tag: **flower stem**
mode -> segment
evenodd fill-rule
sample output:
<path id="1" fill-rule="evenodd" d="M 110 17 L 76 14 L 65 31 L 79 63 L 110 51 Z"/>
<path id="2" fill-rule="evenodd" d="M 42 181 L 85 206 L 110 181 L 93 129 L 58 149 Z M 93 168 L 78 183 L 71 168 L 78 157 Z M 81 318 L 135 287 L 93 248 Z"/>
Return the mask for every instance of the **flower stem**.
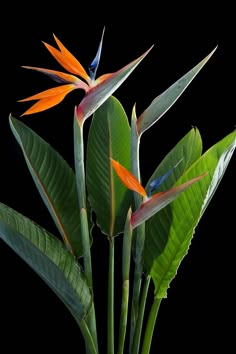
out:
<path id="1" fill-rule="evenodd" d="M 75 115 L 74 122 L 74 149 L 75 169 L 77 190 L 79 207 L 80 209 L 81 235 L 83 251 L 84 271 L 88 286 L 93 290 L 92 265 L 91 259 L 90 244 L 90 236 L 89 232 L 87 212 L 86 205 L 86 193 L 85 180 L 84 157 L 84 152 L 83 129 L 83 125 L 84 124 L 80 125 Z M 98 350 L 96 323 L 95 310 L 93 303 L 86 320 L 97 350 Z"/>
<path id="2" fill-rule="evenodd" d="M 109 240 L 109 260 L 108 281 L 108 311 L 107 326 L 108 324 L 107 333 L 107 353 L 110 354 L 114 354 L 114 257 L 115 241 L 114 237 L 110 237 Z"/>
<path id="3" fill-rule="evenodd" d="M 75 152 L 74 150 L 75 158 L 75 168 L 77 189 L 79 206 L 80 210 L 81 224 L 81 233 L 83 252 L 84 270 L 85 274 L 88 284 L 88 286 L 92 289 L 93 286 L 92 273 L 91 254 L 90 249 L 90 241 L 88 223 L 87 213 L 86 206 L 86 194 L 85 181 L 84 158 L 84 153 L 83 130 L 83 126 L 80 125 L 75 117 L 74 128 L 74 139 L 75 145 L 74 143 Z"/>
<path id="4" fill-rule="evenodd" d="M 149 315 L 145 331 L 142 349 L 141 354 L 149 354 L 150 352 L 151 345 L 153 333 L 154 331 L 156 320 L 160 305 L 162 299 L 156 298 L 155 297 L 149 314 Z"/>
<path id="5" fill-rule="evenodd" d="M 141 336 L 143 321 L 145 309 L 147 296 L 150 282 L 151 277 L 149 274 L 145 279 L 142 290 L 140 304 L 137 321 L 134 337 L 133 343 L 132 354 L 138 354 L 140 345 Z"/>
<path id="6" fill-rule="evenodd" d="M 129 209 L 127 216 L 124 232 L 123 240 L 122 263 L 122 282 L 123 280 L 122 291 L 121 309 L 120 320 L 119 337 L 118 348 L 118 354 L 124 354 L 124 348 L 125 340 L 127 325 L 128 310 L 129 300 L 129 283 L 130 267 L 131 251 L 132 229 L 130 223 L 131 213 L 131 209 Z"/>
<path id="7" fill-rule="evenodd" d="M 133 250 L 135 267 L 134 268 L 134 276 L 131 307 L 130 332 L 130 341 L 129 352 L 131 353 L 136 325 L 137 319 L 138 317 L 140 292 L 142 280 L 143 266 L 143 253 L 145 238 L 145 223 L 141 224 L 143 225 L 138 226 L 134 235 L 134 245 Z M 138 135 L 136 123 L 137 120 L 135 111 L 134 109 L 132 113 L 131 128 L 131 168 L 132 172 L 141 183 L 140 171 L 139 160 L 139 152 L 140 136 Z M 135 208 L 138 208 L 142 202 L 142 198 L 139 194 L 135 193 L 134 196 Z"/>
<path id="8" fill-rule="evenodd" d="M 134 246 L 134 265 L 135 263 L 134 270 L 134 278 L 133 283 L 131 311 L 130 334 L 130 354 L 133 343 L 133 340 L 136 327 L 139 310 L 139 303 L 140 291 L 142 283 L 143 261 L 143 252 L 145 237 L 145 225 L 143 224 L 136 229 L 136 232 Z"/>
<path id="9" fill-rule="evenodd" d="M 90 245 L 90 241 L 88 224 L 87 211 L 84 207 L 81 207 L 80 215 L 81 223 L 81 232 L 83 247 L 84 268 L 84 269 L 88 284 L 88 285 L 92 290 L 93 285 L 92 278 L 92 266 L 91 262 Z"/>

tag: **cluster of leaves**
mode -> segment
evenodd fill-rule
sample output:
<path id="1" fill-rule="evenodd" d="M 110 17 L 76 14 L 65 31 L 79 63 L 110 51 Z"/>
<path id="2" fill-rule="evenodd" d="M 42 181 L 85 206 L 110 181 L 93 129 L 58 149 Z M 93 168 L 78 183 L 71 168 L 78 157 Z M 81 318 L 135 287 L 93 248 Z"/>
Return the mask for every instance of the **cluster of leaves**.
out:
<path id="1" fill-rule="evenodd" d="M 139 147 L 142 134 L 161 118 L 166 111 L 170 108 L 209 59 L 213 52 L 164 92 L 156 98 L 137 119 L 134 107 L 130 121 L 122 105 L 112 94 L 134 69 L 147 53 L 114 74 L 110 74 L 97 81 L 93 82 L 100 56 L 101 44 L 91 67 L 92 75 L 90 79 L 83 73 L 89 84 L 89 88 L 70 75 L 44 69 L 38 70 L 51 76 L 72 82 L 70 89 L 83 88 L 87 94 L 75 111 L 74 124 L 74 141 L 75 171 L 52 146 L 18 119 L 10 116 L 9 120 L 11 129 L 22 150 L 25 160 L 36 186 L 60 234 L 54 235 L 7 205 L 0 203 L 0 236 L 46 283 L 63 302 L 77 322 L 84 338 L 87 354 L 96 354 L 100 350 L 96 330 L 92 270 L 91 266 L 90 249 L 92 242 L 92 218 L 87 216 L 94 212 L 96 216 L 96 223 L 108 239 L 110 246 L 108 277 L 109 281 L 108 298 L 108 353 L 113 354 L 115 350 L 114 338 L 113 297 L 115 276 L 114 265 L 114 250 L 115 236 L 119 234 L 123 239 L 122 270 L 123 286 L 121 292 L 121 309 L 118 354 L 124 353 L 126 340 L 131 354 L 149 353 L 156 317 L 162 298 L 166 297 L 168 288 L 182 260 L 187 253 L 196 227 L 216 190 L 224 174 L 236 146 L 236 131 L 232 132 L 203 153 L 201 136 L 197 128 L 192 128 L 172 149 L 158 166 L 145 187 L 140 185 L 139 158 Z M 69 64 L 74 60 L 62 44 L 57 40 L 60 52 L 47 45 L 51 53 L 68 71 L 72 70 Z M 29 98 L 41 100 L 27 114 L 46 109 L 58 103 L 58 94 L 52 99 L 52 90 L 47 98 L 44 91 L 43 95 L 36 95 Z M 143 321 L 146 301 L 150 281 L 154 283 L 153 304 L 146 325 Z M 87 140 L 86 160 L 84 163 L 83 122 L 93 113 Z M 129 305 L 132 309 L 130 321 L 129 341 L 126 337 L 128 311 Z M 134 278 L 130 280 L 130 265 L 132 261 L 134 266 Z M 69 92 L 65 92 L 60 91 L 60 100 Z"/>

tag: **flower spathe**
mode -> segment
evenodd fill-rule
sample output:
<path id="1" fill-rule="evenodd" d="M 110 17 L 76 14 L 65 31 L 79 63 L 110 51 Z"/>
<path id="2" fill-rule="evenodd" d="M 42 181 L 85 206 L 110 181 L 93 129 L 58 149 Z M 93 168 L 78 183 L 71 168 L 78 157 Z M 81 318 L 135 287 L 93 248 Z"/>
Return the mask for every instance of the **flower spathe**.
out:
<path id="1" fill-rule="evenodd" d="M 102 47 L 104 31 L 104 29 L 97 53 L 89 68 L 89 75 L 87 72 L 78 60 L 72 55 L 55 35 L 53 35 L 56 43 L 59 49 L 55 48 L 47 43 L 42 42 L 50 53 L 56 60 L 68 73 L 38 67 L 26 66 L 22 68 L 31 69 L 47 75 L 61 85 L 44 91 L 24 99 L 19 100 L 19 102 L 24 102 L 34 100 L 38 101 L 20 116 L 37 113 L 53 107 L 60 103 L 70 92 L 76 89 L 81 89 L 85 91 L 85 96 L 76 108 L 76 114 L 79 121 L 83 123 L 88 117 L 94 113 L 96 109 L 100 107 L 104 103 L 131 73 L 152 48 L 152 47 L 138 58 L 114 73 L 105 74 L 95 79 L 96 74 L 100 59 Z"/>
<path id="2" fill-rule="evenodd" d="M 151 196 L 148 196 L 145 190 L 134 175 L 131 174 L 125 167 L 121 165 L 115 160 L 111 159 L 112 165 L 122 182 L 127 188 L 136 192 L 145 198 L 144 199 L 140 206 L 136 211 L 132 213 L 130 222 L 133 229 L 140 225 L 151 217 L 170 203 L 180 195 L 184 191 L 207 174 L 207 173 L 202 174 L 186 182 L 172 188 L 166 191 L 157 193 Z M 174 167 L 163 176 L 158 178 L 154 182 L 155 185 L 158 186 L 168 177 L 171 172 L 182 160 L 180 160 Z"/>

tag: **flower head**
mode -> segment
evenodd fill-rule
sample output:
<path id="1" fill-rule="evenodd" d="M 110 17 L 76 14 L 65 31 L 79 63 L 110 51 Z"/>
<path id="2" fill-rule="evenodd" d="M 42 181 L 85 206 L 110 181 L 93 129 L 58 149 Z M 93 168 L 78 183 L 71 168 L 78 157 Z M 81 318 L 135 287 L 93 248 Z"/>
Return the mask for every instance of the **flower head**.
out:
<path id="1" fill-rule="evenodd" d="M 158 192 L 151 196 L 151 192 L 155 189 L 160 186 L 173 170 L 179 164 L 181 160 L 170 170 L 160 177 L 159 177 L 152 182 L 151 181 L 150 188 L 148 195 L 142 185 L 139 182 L 134 175 L 131 174 L 126 168 L 121 165 L 115 160 L 111 159 L 111 163 L 122 182 L 127 188 L 132 190 L 144 197 L 144 199 L 139 208 L 132 214 L 131 219 L 131 226 L 134 228 L 138 226 L 144 222 L 179 196 L 179 194 L 183 192 L 193 184 L 206 175 L 205 173 L 190 180 L 186 182 L 172 188 L 164 192 Z"/>
<path id="2" fill-rule="evenodd" d="M 76 114 L 79 121 L 83 122 L 118 88 L 147 54 L 151 48 L 138 58 L 116 72 L 102 75 L 96 79 L 96 74 L 100 60 L 101 55 L 104 31 L 104 29 L 102 35 L 97 53 L 89 68 L 89 75 L 87 72 L 78 60 L 66 48 L 54 34 L 54 36 L 58 49 L 53 47 L 47 43 L 43 42 L 46 48 L 56 60 L 68 73 L 37 67 L 27 66 L 23 66 L 23 68 L 35 70 L 47 75 L 61 85 L 44 91 L 19 101 L 20 102 L 24 102 L 33 100 L 37 100 L 37 102 L 21 115 L 27 115 L 40 112 L 48 109 L 58 104 L 64 99 L 67 94 L 76 89 L 82 89 L 86 94 L 76 109 Z"/>

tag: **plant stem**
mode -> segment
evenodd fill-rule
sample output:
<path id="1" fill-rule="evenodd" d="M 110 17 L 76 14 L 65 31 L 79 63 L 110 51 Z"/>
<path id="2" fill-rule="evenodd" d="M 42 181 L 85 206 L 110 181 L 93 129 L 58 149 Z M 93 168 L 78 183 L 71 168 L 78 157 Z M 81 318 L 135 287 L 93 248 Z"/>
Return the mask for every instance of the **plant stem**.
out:
<path id="1" fill-rule="evenodd" d="M 109 240 L 109 260 L 108 281 L 108 305 L 107 334 L 107 353 L 110 354 L 114 354 L 114 251 L 115 243 L 114 245 L 115 240 L 114 237 L 110 237 Z"/>
<path id="2" fill-rule="evenodd" d="M 130 343 L 129 350 L 130 354 L 133 344 L 133 340 L 138 316 L 139 306 L 139 301 L 141 285 L 142 281 L 143 263 L 143 253 L 145 238 L 145 223 L 141 224 L 143 225 L 138 226 L 134 235 L 134 245 L 133 250 L 135 267 L 134 268 L 134 276 L 131 307 L 130 332 Z M 137 120 L 135 111 L 134 109 L 132 113 L 131 128 L 131 168 L 132 172 L 141 183 L 140 169 L 139 162 L 139 152 L 140 136 L 138 135 L 136 123 Z M 134 193 L 135 208 L 138 208 L 142 202 L 142 197 L 136 193 Z"/>
<path id="3" fill-rule="evenodd" d="M 87 212 L 86 205 L 86 193 L 85 180 L 84 157 L 84 152 L 83 129 L 83 124 L 79 124 L 77 119 L 75 115 L 74 122 L 74 152 L 75 166 L 76 180 L 78 199 L 80 211 L 81 225 L 81 235 L 83 251 L 84 271 L 87 280 L 87 284 L 93 292 L 92 264 L 91 260 L 90 243 L 90 236 L 89 232 Z M 86 320 L 97 350 L 98 350 L 96 323 L 95 310 L 93 303 Z"/>
<path id="4" fill-rule="evenodd" d="M 149 315 L 145 331 L 143 343 L 142 350 L 141 354 L 149 354 L 150 352 L 151 345 L 153 333 L 154 331 L 156 320 L 160 305 L 162 299 L 156 298 L 155 297 L 149 314 Z"/>
<path id="5" fill-rule="evenodd" d="M 133 343 L 132 354 L 138 354 L 140 345 L 141 336 L 143 321 L 145 309 L 147 296 L 151 277 L 149 274 L 145 279 L 141 295 L 140 305 L 139 309 L 137 322 L 135 330 L 134 338 Z"/>
<path id="6" fill-rule="evenodd" d="M 118 348 L 118 354 L 124 354 L 124 349 L 125 339 L 127 327 L 128 308 L 129 302 L 129 284 L 130 266 L 131 252 L 132 230 L 130 223 L 131 213 L 131 207 L 128 211 L 124 232 L 123 240 L 122 263 L 122 282 L 123 280 L 122 291 L 121 309 L 120 320 L 119 337 Z"/>

